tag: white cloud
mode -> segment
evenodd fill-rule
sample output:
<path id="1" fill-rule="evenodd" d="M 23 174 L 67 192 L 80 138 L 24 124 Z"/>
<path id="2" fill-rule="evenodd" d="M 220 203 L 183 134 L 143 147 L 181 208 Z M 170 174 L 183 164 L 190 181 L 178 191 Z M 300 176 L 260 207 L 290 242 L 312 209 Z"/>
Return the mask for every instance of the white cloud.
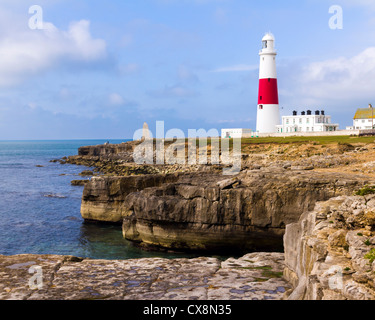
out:
<path id="1" fill-rule="evenodd" d="M 71 98 L 72 94 L 68 88 L 64 87 L 62 88 L 61 88 L 59 92 L 58 97 L 63 100 L 67 100 L 67 99 Z"/>
<path id="2" fill-rule="evenodd" d="M 137 73 L 139 71 L 140 67 L 138 64 L 134 63 L 130 63 L 125 65 L 120 65 L 118 68 L 119 71 L 121 75 L 127 75 Z"/>
<path id="3" fill-rule="evenodd" d="M 336 59 L 319 62 L 315 62 L 306 67 L 304 71 L 303 84 L 312 84 L 312 87 L 305 86 L 306 91 L 311 91 L 313 88 L 313 94 L 319 94 L 319 96 L 326 98 L 332 97 L 332 95 L 339 97 L 347 97 L 358 98 L 364 96 L 373 94 L 375 86 L 375 47 L 371 47 L 351 58 L 340 57 Z"/>
<path id="4" fill-rule="evenodd" d="M 375 9 L 375 2 L 372 0 L 341 0 L 341 4 L 343 5 L 354 6 L 360 6 L 368 8 Z"/>
<path id="5" fill-rule="evenodd" d="M 196 96 L 197 94 L 196 92 L 178 84 L 170 86 L 165 86 L 165 88 L 161 90 L 149 92 L 149 95 L 155 98 L 186 98 Z"/>
<path id="6" fill-rule="evenodd" d="M 126 34 L 121 38 L 119 43 L 121 47 L 126 47 L 132 44 L 133 42 L 133 36 L 129 34 Z"/>
<path id="7" fill-rule="evenodd" d="M 197 75 L 191 71 L 188 67 L 184 65 L 180 65 L 178 68 L 178 77 L 179 81 L 186 82 L 195 83 L 199 81 L 199 79 Z"/>
<path id="8" fill-rule="evenodd" d="M 44 30 L 33 30 L 20 26 L 19 22 L 9 25 L 9 20 L 0 21 L 0 27 L 3 31 L 0 40 L 0 86 L 11 85 L 16 84 L 31 76 L 37 75 L 44 71 L 65 61 L 73 61 L 83 63 L 93 62 L 105 59 L 107 55 L 106 48 L 106 41 L 99 39 L 94 39 L 90 32 L 90 22 L 86 20 L 71 23 L 67 31 L 60 30 L 51 23 L 47 22 L 43 23 Z"/>
<path id="9" fill-rule="evenodd" d="M 124 98 L 121 95 L 117 93 L 113 93 L 109 95 L 109 100 L 110 104 L 116 106 L 123 105 L 125 102 Z"/>
<path id="10" fill-rule="evenodd" d="M 240 65 L 235 65 L 224 67 L 217 68 L 211 71 L 214 72 L 236 72 L 249 71 L 253 71 L 258 69 L 259 67 L 259 65 L 254 65 L 238 64 Z"/>
<path id="11" fill-rule="evenodd" d="M 336 107 L 340 106 L 340 111 L 351 110 L 363 105 L 365 108 L 367 103 L 375 100 L 374 90 L 375 86 L 375 47 L 371 47 L 352 57 L 338 57 L 334 59 L 327 60 L 309 63 L 305 67 L 297 68 L 289 68 L 293 72 L 288 74 L 280 85 L 280 95 L 283 96 L 284 103 L 291 105 L 302 106 L 329 106 Z"/>

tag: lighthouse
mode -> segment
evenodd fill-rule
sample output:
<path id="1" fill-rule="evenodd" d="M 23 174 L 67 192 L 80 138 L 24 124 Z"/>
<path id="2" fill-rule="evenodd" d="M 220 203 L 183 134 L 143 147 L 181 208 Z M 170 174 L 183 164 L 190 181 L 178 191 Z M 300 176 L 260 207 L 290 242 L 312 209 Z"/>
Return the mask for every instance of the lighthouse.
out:
<path id="1" fill-rule="evenodd" d="M 271 33 L 267 33 L 262 40 L 262 49 L 259 54 L 260 56 L 259 84 L 259 88 L 257 112 L 257 133 L 275 133 L 277 130 L 276 126 L 280 124 L 280 117 L 277 80 L 276 65 L 276 60 L 275 39 Z"/>

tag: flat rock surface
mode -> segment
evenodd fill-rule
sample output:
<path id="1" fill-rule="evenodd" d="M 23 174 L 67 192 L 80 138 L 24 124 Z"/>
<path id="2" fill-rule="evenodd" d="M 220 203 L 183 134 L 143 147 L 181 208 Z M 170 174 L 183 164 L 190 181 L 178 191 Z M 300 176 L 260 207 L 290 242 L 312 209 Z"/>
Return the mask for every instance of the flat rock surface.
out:
<path id="1" fill-rule="evenodd" d="M 129 260 L 97 260 L 85 259 L 68 256 L 44 255 L 32 255 L 0 256 L 0 300 L 91 300 L 95 299 L 104 300 L 216 300 L 282 300 L 285 291 L 290 289 L 289 284 L 281 277 L 284 266 L 284 255 L 280 253 L 250 253 L 238 259 L 233 258 L 223 261 L 213 258 L 204 257 L 193 259 L 173 259 L 149 258 Z"/>

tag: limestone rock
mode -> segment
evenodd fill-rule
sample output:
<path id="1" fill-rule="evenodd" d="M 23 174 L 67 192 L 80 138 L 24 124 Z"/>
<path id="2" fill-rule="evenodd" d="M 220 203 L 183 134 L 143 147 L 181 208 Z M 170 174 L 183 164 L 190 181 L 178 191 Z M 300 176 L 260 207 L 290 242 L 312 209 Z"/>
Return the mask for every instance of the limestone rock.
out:
<path id="1" fill-rule="evenodd" d="M 331 247 L 344 247 L 347 245 L 346 240 L 346 236 L 347 232 L 344 230 L 339 230 L 329 236 L 328 239 L 329 243 Z"/>
<path id="2" fill-rule="evenodd" d="M 355 186 L 363 183 L 360 178 L 355 179 L 353 176 L 321 174 L 305 171 L 297 175 L 292 171 L 282 172 L 269 170 L 269 172 L 247 171 L 237 176 L 228 178 L 221 175 L 207 174 L 192 174 L 180 175 L 177 181 L 159 186 L 146 188 L 124 198 L 123 209 L 127 214 L 123 215 L 123 234 L 126 239 L 146 245 L 178 250 L 226 250 L 230 251 L 237 250 L 241 252 L 249 250 L 282 250 L 282 238 L 287 224 L 298 220 L 303 211 L 313 209 L 315 202 L 342 194 L 350 194 Z M 348 184 L 337 186 L 336 184 L 338 177 Z"/>
<path id="3" fill-rule="evenodd" d="M 71 183 L 71 185 L 76 186 L 83 186 L 87 184 L 88 182 L 89 184 L 89 180 L 72 180 Z"/>
<path id="4" fill-rule="evenodd" d="M 253 253 L 237 259 L 231 258 L 224 261 L 215 258 L 205 257 L 190 259 L 170 259 L 152 258 L 121 260 L 95 260 L 66 256 L 44 255 L 32 255 L 0 256 L 0 300 L 178 300 L 281 300 L 285 292 L 290 289 L 290 285 L 282 278 L 283 262 L 284 258 L 282 253 Z M 29 273 L 31 267 L 38 267 L 40 271 L 40 286 L 36 286 L 36 282 L 32 277 L 37 274 Z"/>
<path id="5" fill-rule="evenodd" d="M 287 226 L 284 238 L 285 258 L 285 266 L 284 275 L 294 288 L 287 297 L 291 300 L 375 300 L 374 274 L 369 260 L 365 256 L 375 246 L 370 239 L 375 236 L 375 231 L 372 224 L 365 226 L 365 222 L 369 223 L 372 219 L 364 220 L 363 212 L 373 212 L 373 204 L 368 202 L 365 197 L 349 196 L 341 196 L 316 205 L 314 210 L 305 212 L 297 222 Z M 327 217 L 322 216 L 321 211 L 323 207 Z M 352 230 L 355 226 L 363 228 Z"/>
<path id="6" fill-rule="evenodd" d="M 170 174 L 172 175 L 155 175 L 139 176 L 117 177 L 93 177 L 85 186 L 83 193 L 81 208 L 81 215 L 86 220 L 116 223 L 122 223 L 123 218 L 127 213 L 126 208 L 124 208 L 124 204 L 126 196 L 134 192 L 138 192 L 146 188 L 157 186 L 175 181 L 178 179 L 178 175 Z"/>

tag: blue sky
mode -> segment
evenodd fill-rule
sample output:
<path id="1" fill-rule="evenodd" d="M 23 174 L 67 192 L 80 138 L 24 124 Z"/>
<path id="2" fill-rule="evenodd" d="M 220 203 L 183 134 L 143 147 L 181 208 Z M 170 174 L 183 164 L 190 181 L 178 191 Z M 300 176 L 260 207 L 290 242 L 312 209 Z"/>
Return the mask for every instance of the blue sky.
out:
<path id="1" fill-rule="evenodd" d="M 351 124 L 356 109 L 375 102 L 375 2 L 371 0 L 307 0 L 303 1 L 195 0 L 108 0 L 52 0 L 20 1 L 0 0 L 0 140 L 11 139 L 119 139 L 132 138 L 135 131 L 146 121 L 153 132 L 157 121 L 165 121 L 165 129 L 178 128 L 187 133 L 189 129 L 218 129 L 232 127 L 255 128 L 258 81 L 259 52 L 263 35 L 270 30 L 275 35 L 278 54 L 277 62 L 281 111 L 283 115 L 291 114 L 293 110 L 325 110 L 342 129 Z M 36 4 L 43 8 L 43 30 L 29 29 L 29 7 Z M 334 4 L 343 8 L 343 30 L 333 30 L 328 26 L 331 15 L 328 10 Z"/>

